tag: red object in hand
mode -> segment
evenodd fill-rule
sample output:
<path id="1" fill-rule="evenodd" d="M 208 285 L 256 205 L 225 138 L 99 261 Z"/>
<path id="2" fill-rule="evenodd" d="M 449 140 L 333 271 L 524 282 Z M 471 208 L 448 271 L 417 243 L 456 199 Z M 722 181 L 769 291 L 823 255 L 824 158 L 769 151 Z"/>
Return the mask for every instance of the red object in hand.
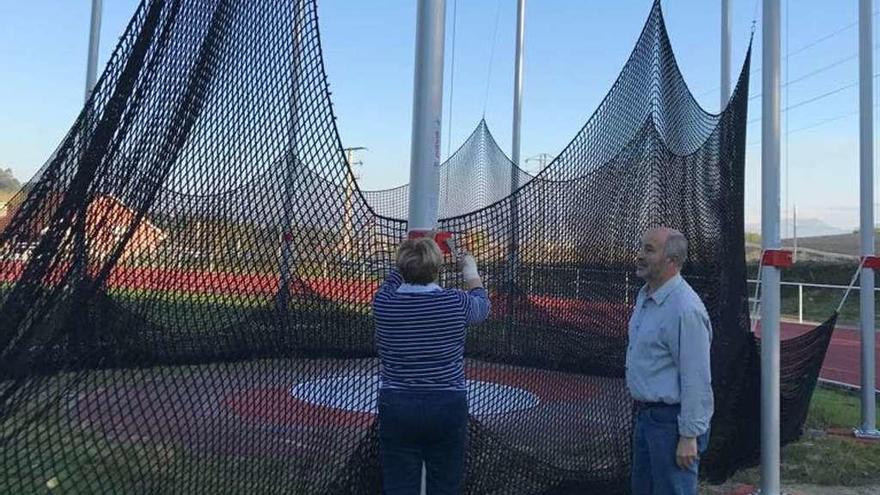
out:
<path id="1" fill-rule="evenodd" d="M 452 233 L 444 231 L 436 231 L 434 237 L 434 239 L 443 253 L 448 255 L 451 251 L 447 241 L 448 239 L 452 238 Z M 412 239 L 426 236 L 430 231 L 410 231 L 408 234 L 408 238 Z"/>

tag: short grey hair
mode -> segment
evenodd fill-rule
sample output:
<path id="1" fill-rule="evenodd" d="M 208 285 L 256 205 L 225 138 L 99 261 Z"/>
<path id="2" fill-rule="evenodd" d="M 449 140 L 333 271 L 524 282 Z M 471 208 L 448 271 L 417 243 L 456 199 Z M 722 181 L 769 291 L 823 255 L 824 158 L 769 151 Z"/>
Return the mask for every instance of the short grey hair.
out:
<path id="1" fill-rule="evenodd" d="M 681 268 L 687 260 L 688 252 L 688 242 L 685 236 L 679 231 L 670 228 L 664 247 L 664 254 L 668 257 L 673 259 L 677 267 Z"/>
<path id="2" fill-rule="evenodd" d="M 440 268 L 443 262 L 443 255 L 437 243 L 430 237 L 417 238 L 404 240 L 398 248 L 396 256 L 396 264 L 405 282 L 413 284 L 427 285 L 437 280 Z"/>

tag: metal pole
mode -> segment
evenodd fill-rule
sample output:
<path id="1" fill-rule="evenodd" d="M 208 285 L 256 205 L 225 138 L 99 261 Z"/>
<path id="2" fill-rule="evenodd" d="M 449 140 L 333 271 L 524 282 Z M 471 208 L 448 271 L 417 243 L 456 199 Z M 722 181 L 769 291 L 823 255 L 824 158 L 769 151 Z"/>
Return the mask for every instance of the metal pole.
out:
<path id="1" fill-rule="evenodd" d="M 513 194 L 519 187 L 520 141 L 520 133 L 522 118 L 522 71 L 523 49 L 523 34 L 525 30 L 525 20 L 526 0 L 517 0 L 516 11 L 516 56 L 513 72 L 513 135 L 511 140 L 510 191 L 510 242 L 508 246 L 507 273 L 507 345 L 509 350 L 513 344 L 509 339 L 510 332 L 513 328 L 514 296 L 516 292 L 516 276 L 519 269 L 519 200 Z"/>
<path id="2" fill-rule="evenodd" d="M 797 224 L 797 210 L 796 205 L 793 208 L 793 262 L 797 263 L 798 259 L 798 247 Z"/>
<path id="3" fill-rule="evenodd" d="M 523 76 L 523 54 L 524 32 L 524 22 L 525 0 L 518 0 L 517 7 L 517 22 L 515 44 L 516 42 L 514 85 L 513 119 L 512 134 L 512 149 L 511 156 L 512 162 L 515 167 L 519 167 L 521 147 L 520 139 L 521 131 L 522 90 Z M 519 187 L 518 180 L 517 168 L 511 167 L 512 178 L 511 185 L 511 192 L 515 191 Z"/>
<path id="4" fill-rule="evenodd" d="M 408 225 L 409 232 L 434 230 L 438 219 L 439 199 L 439 170 L 440 162 L 444 56 L 446 0 L 419 0 L 417 8 L 417 22 L 414 78 L 413 109 Z M 422 471 L 421 494 L 426 494 L 426 471 L 423 463 Z"/>
<path id="5" fill-rule="evenodd" d="M 515 40 L 515 58 L 514 89 L 511 164 L 511 194 L 519 188 L 518 171 L 520 160 L 521 142 L 520 144 L 521 121 L 523 66 L 524 21 L 525 0 L 517 0 L 517 20 Z M 507 283 L 508 289 L 508 327 L 512 327 L 513 321 L 515 282 L 518 269 L 518 253 L 519 249 L 518 234 L 518 219 L 519 215 L 518 202 L 516 196 L 512 196 L 510 205 L 511 211 L 510 236 Z M 508 349 L 512 344 L 508 339 Z M 506 333 L 509 339 L 511 333 Z"/>
<path id="6" fill-rule="evenodd" d="M 89 43 L 84 100 L 88 101 L 97 79 L 97 64 L 100 36 L 100 31 L 102 12 L 102 0 L 92 0 L 91 5 L 91 14 Z"/>
<path id="7" fill-rule="evenodd" d="M 720 112 L 725 109 L 731 94 L 731 20 L 731 0 L 721 0 L 721 81 L 720 104 Z"/>
<path id="8" fill-rule="evenodd" d="M 354 149 L 346 148 L 345 151 L 346 168 L 345 185 L 345 194 L 344 237 L 344 255 L 349 262 L 352 258 L 352 232 L 353 228 L 352 211 L 352 204 L 353 176 L 354 174 L 352 162 L 353 154 Z"/>
<path id="9" fill-rule="evenodd" d="M 84 101 L 88 102 L 97 79 L 97 63 L 100 35 L 100 28 L 102 12 L 102 0 L 92 0 L 91 7 L 88 54 L 84 97 Z M 73 260 L 74 270 L 78 278 L 88 275 L 88 240 L 86 235 L 87 225 L 87 217 L 89 209 L 89 202 L 87 202 L 80 213 L 76 217 L 74 229 L 74 240 L 75 244 Z M 79 136 L 81 141 L 85 140 L 85 135 L 83 131 Z"/>
<path id="10" fill-rule="evenodd" d="M 292 70 L 293 80 L 292 88 L 289 95 L 292 120 L 287 135 L 288 140 L 285 155 L 280 164 L 283 169 L 282 217 L 279 233 L 280 238 L 279 261 L 279 285 L 275 303 L 277 312 L 283 317 L 288 311 L 290 300 L 290 282 L 295 276 L 296 249 L 294 233 L 294 218 L 299 205 L 297 190 L 300 186 L 300 162 L 297 127 L 299 121 L 301 105 L 301 90 L 298 85 L 302 58 L 302 46 L 306 15 L 304 0 L 294 0 L 294 15 L 292 28 L 293 36 Z"/>
<path id="11" fill-rule="evenodd" d="M 408 226 L 409 231 L 434 229 L 437 221 L 439 201 L 439 175 L 441 136 L 445 29 L 446 0 L 419 0 L 417 10 L 417 24 L 414 81 L 413 112 Z"/>
<path id="12" fill-rule="evenodd" d="M 860 235 L 862 256 L 874 256 L 873 179 L 873 132 L 872 57 L 873 53 L 872 38 L 872 0 L 860 0 L 859 7 L 860 142 Z M 876 378 L 875 374 L 874 281 L 874 270 L 863 266 L 860 276 L 861 355 L 861 425 L 854 432 L 857 437 L 880 438 L 880 432 L 876 427 L 876 405 L 875 400 Z"/>
<path id="13" fill-rule="evenodd" d="M 344 148 L 346 164 L 345 191 L 345 203 L 344 208 L 345 212 L 344 219 L 344 255 L 350 261 L 353 255 L 353 231 L 354 227 L 353 216 L 354 189 L 355 181 L 358 177 L 354 168 L 356 164 L 354 160 L 354 152 L 367 149 L 364 147 L 351 147 Z"/>
<path id="14" fill-rule="evenodd" d="M 803 323 L 803 284 L 798 284 L 798 315 L 799 323 Z"/>
<path id="15" fill-rule="evenodd" d="M 763 249 L 779 249 L 781 243 L 779 226 L 780 202 L 780 0 L 763 0 L 762 109 L 762 237 Z M 779 330 L 780 308 L 780 271 L 778 267 L 765 265 L 762 270 L 761 329 L 761 495 L 780 495 L 780 339 Z"/>

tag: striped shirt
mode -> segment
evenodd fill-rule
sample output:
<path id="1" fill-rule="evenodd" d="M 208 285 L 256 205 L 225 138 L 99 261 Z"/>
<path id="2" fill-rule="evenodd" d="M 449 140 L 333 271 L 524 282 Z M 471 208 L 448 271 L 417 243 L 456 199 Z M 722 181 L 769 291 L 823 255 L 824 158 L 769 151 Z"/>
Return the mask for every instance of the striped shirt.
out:
<path id="1" fill-rule="evenodd" d="M 399 272 L 395 268 L 379 289 L 373 300 L 373 310 L 376 327 L 376 338 L 380 362 L 381 389 L 390 389 L 462 391 L 466 390 L 463 365 L 465 334 L 466 325 L 483 322 L 488 316 L 490 305 L 486 290 L 480 287 L 466 292 L 455 289 L 443 289 L 435 284 L 423 285 L 405 284 Z"/>

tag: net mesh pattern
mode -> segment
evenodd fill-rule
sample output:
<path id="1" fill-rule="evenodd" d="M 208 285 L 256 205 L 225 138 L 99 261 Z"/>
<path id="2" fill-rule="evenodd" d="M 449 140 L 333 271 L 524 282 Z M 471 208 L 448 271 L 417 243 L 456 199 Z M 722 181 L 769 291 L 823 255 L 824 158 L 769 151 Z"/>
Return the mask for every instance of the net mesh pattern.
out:
<path id="1" fill-rule="evenodd" d="M 387 210 L 354 186 L 334 120 L 322 58 L 315 0 L 264 0 L 259 6 L 232 0 L 145 0 L 138 8 L 90 98 L 56 152 L 9 205 L 0 236 L 0 492 L 40 494 L 53 487 L 82 493 L 378 493 L 381 482 L 375 405 L 378 364 L 369 302 L 406 231 L 404 202 L 394 199 Z M 482 125 L 447 165 L 447 191 L 440 228 L 454 232 L 478 259 L 494 305 L 489 321 L 468 331 L 465 354 L 470 406 L 465 492 L 475 494 L 626 493 L 634 407 L 623 382 L 627 321 L 639 284 L 634 277 L 634 253 L 643 230 L 662 223 L 684 231 L 692 250 L 684 274 L 706 303 L 713 325 L 712 366 L 717 405 L 703 473 L 718 479 L 758 460 L 759 373 L 756 340 L 749 330 L 743 232 L 743 178 L 749 56 L 728 107 L 718 115 L 703 112 L 683 82 L 667 37 L 659 2 L 655 2 L 633 51 L 606 98 L 565 150 L 536 177 L 505 176 L 497 164 L 508 165 Z M 834 322 L 834 318 L 811 333 L 782 345 L 783 439 L 798 437 Z M 440 283 L 451 287 L 461 282 L 454 270 L 445 268 Z"/>
<path id="2" fill-rule="evenodd" d="M 474 131 L 450 157 L 440 165 L 439 176 L 439 201 L 438 210 L 440 218 L 445 218 L 463 215 L 486 207 L 510 195 L 512 191 L 531 180 L 533 176 L 515 165 L 501 149 L 490 132 L 485 120 L 481 120 Z M 409 184 L 393 188 L 378 190 L 361 190 L 364 199 L 377 215 L 406 221 L 408 216 L 409 194 Z"/>

